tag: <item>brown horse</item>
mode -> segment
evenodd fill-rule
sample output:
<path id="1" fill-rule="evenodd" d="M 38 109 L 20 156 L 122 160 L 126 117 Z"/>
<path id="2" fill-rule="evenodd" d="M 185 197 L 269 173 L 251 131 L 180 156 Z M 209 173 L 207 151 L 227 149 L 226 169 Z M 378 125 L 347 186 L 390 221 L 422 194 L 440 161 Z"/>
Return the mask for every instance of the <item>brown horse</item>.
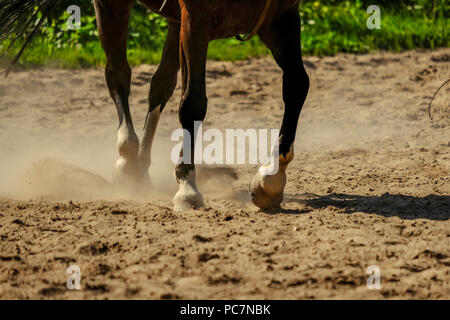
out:
<path id="1" fill-rule="evenodd" d="M 208 45 L 211 40 L 246 34 L 250 36 L 257 33 L 266 46 L 270 49 L 277 63 L 283 71 L 283 96 L 285 108 L 279 139 L 279 168 L 276 174 L 268 175 L 266 166 L 262 166 L 250 183 L 250 191 L 253 202 L 259 207 L 265 209 L 279 206 L 282 201 L 286 178 L 285 170 L 294 157 L 293 147 L 299 115 L 307 95 L 309 87 L 309 79 L 303 65 L 301 52 L 299 7 L 301 0 L 140 0 L 145 6 L 168 19 L 169 23 L 168 33 L 161 62 L 151 81 L 149 97 L 149 110 L 145 123 L 143 136 L 140 142 L 134 130 L 128 102 L 130 90 L 131 70 L 127 61 L 126 49 L 129 17 L 136 0 L 93 0 L 96 14 L 100 38 L 107 60 L 105 73 L 108 88 L 118 111 L 119 123 L 117 147 L 120 157 L 116 165 L 114 176 L 114 182 L 144 186 L 149 182 L 148 171 L 150 164 L 152 144 L 159 118 L 166 104 L 172 95 L 177 81 L 177 73 L 181 66 L 182 74 L 182 97 L 179 109 L 179 117 L 182 127 L 190 133 L 183 139 L 191 139 L 187 145 L 191 146 L 191 161 L 180 160 L 175 170 L 176 179 L 180 187 L 174 199 L 175 211 L 203 207 L 203 198 L 196 186 L 194 160 L 194 121 L 203 121 L 206 115 L 207 103 L 205 83 L 205 69 Z"/>

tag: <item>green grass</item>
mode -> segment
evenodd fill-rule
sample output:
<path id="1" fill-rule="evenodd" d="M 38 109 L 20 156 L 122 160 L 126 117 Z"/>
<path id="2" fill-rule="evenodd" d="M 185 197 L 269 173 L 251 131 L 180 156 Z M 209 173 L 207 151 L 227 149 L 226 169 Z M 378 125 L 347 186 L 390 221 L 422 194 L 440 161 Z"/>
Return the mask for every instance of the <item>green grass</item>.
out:
<path id="1" fill-rule="evenodd" d="M 223 40 L 216 40 L 211 42 L 209 46 L 208 54 L 208 58 L 214 60 L 220 60 L 233 61 L 242 60 L 246 59 L 250 57 L 256 57 L 269 54 L 270 52 L 261 42 L 257 37 L 255 37 L 247 42 L 242 42 L 234 38 Z"/>
<path id="2" fill-rule="evenodd" d="M 333 55 L 341 52 L 366 53 L 381 49 L 397 52 L 405 49 L 449 47 L 450 43 L 448 21 L 449 5 L 444 1 L 440 2 L 431 9 L 424 6 L 411 6 L 401 5 L 397 8 L 387 7 L 382 9 L 380 30 L 369 30 L 366 26 L 366 21 L 369 16 L 366 12 L 366 6 L 361 0 L 351 1 L 336 1 L 330 0 L 326 3 L 306 0 L 301 8 L 302 24 L 302 46 L 304 55 Z M 41 35 L 30 46 L 20 60 L 20 64 L 27 67 L 43 65 L 70 68 L 104 65 L 105 57 L 99 42 L 94 15 L 83 16 L 81 30 L 65 30 L 67 15 L 63 15 L 59 20 L 53 21 L 45 27 Z M 165 20 L 140 8 L 135 11 L 130 26 L 128 49 L 129 61 L 131 65 L 146 63 L 154 64 L 159 62 L 167 27 Z M 222 40 L 216 40 L 210 43 L 208 55 L 208 59 L 233 61 L 270 54 L 256 36 L 251 41 L 241 42 L 233 38 Z M 7 61 L 20 46 L 16 43 L 13 48 L 0 63 Z M 0 44 L 0 54 L 4 53 L 5 49 L 9 43 L 6 41 Z"/>
<path id="3" fill-rule="evenodd" d="M 73 47 L 53 48 L 38 40 L 30 46 L 20 60 L 20 66 L 25 67 L 46 66 L 62 68 L 74 68 L 96 66 L 105 64 L 105 57 L 104 52 L 99 41 L 91 42 L 79 47 Z M 208 55 L 208 59 L 217 60 L 236 61 L 259 56 L 270 54 L 270 51 L 256 37 L 249 42 L 241 42 L 235 39 L 219 40 L 212 41 L 209 46 Z M 146 48 L 138 47 L 128 49 L 128 58 L 130 65 L 134 66 L 145 63 L 150 64 L 155 64 L 159 63 L 162 52 L 162 48 L 150 50 Z M 7 56 L 0 61 L 0 64 L 4 63 L 14 57 L 11 51 Z M 13 47 L 18 51 L 18 46 Z"/>

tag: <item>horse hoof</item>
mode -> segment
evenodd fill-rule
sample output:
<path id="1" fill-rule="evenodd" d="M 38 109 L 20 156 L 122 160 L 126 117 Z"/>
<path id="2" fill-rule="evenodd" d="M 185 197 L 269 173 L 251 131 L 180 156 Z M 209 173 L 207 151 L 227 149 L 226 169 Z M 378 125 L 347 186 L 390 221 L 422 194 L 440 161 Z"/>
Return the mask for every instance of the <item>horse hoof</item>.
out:
<path id="1" fill-rule="evenodd" d="M 182 190 L 181 189 L 177 192 L 173 200 L 174 206 L 174 212 L 180 212 L 188 210 L 197 209 L 204 207 L 203 197 L 198 191 L 192 188 L 186 188 Z"/>
<path id="2" fill-rule="evenodd" d="M 142 191 L 147 189 L 151 189 L 151 184 L 149 175 L 147 170 L 145 170 L 140 161 L 136 160 L 128 160 L 121 158 L 117 160 L 113 175 L 113 183 L 118 186 L 122 188 L 130 190 L 134 192 L 137 191 Z"/>
<path id="3" fill-rule="evenodd" d="M 250 183 L 249 190 L 250 195 L 253 203 L 261 209 L 265 210 L 279 207 L 283 199 L 284 188 L 286 184 L 286 176 L 285 172 L 280 170 L 277 174 L 273 175 L 264 175 L 259 171 L 253 178 Z"/>

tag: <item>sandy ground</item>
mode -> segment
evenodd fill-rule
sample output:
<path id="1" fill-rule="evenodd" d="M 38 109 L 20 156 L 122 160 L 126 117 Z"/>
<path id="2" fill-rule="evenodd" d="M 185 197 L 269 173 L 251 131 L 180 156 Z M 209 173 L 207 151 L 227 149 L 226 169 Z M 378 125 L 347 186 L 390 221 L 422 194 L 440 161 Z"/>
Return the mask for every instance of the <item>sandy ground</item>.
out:
<path id="1" fill-rule="evenodd" d="M 180 90 L 179 85 L 162 118 L 158 131 L 151 171 L 154 189 L 144 200 L 118 193 L 111 183 L 112 169 L 117 157 L 115 147 L 117 116 L 105 86 L 102 70 L 56 70 L 48 69 L 19 71 L 0 81 L 0 298 L 59 298 L 230 299 L 417 298 L 450 298 L 450 124 L 449 85 L 440 91 L 433 103 L 433 122 L 427 117 L 427 107 L 432 95 L 450 74 L 450 49 L 431 51 L 306 58 L 307 70 L 311 78 L 311 89 L 301 117 L 296 143 L 296 158 L 288 170 L 288 184 L 282 208 L 269 213 L 260 212 L 250 201 L 246 188 L 258 166 L 238 165 L 221 168 L 200 168 L 199 186 L 206 199 L 205 210 L 173 213 L 171 199 L 177 189 L 169 152 L 176 143 L 169 140 L 172 130 L 179 128 L 177 112 Z M 278 128 L 282 117 L 281 74 L 271 57 L 235 63 L 208 62 L 208 85 L 209 109 L 204 128 Z M 155 66 L 144 65 L 134 68 L 131 104 L 136 128 L 142 128 L 147 109 L 146 96 Z M 81 290 L 66 289 L 68 265 L 79 265 L 81 272 Z M 381 271 L 381 290 L 367 289 L 367 266 L 377 265 Z"/>

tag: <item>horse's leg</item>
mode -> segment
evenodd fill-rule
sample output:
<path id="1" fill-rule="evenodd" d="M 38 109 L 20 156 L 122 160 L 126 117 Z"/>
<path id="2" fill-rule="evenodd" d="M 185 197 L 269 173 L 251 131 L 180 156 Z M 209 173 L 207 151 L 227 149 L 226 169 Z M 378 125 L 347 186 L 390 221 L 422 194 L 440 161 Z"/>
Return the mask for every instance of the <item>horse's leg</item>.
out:
<path id="1" fill-rule="evenodd" d="M 180 161 L 175 170 L 176 178 L 180 188 L 174 198 L 174 211 L 181 211 L 187 209 L 198 208 L 203 206 L 203 198 L 196 186 L 195 178 L 194 149 L 195 138 L 194 133 L 194 121 L 204 121 L 207 108 L 207 101 L 205 83 L 205 78 L 206 60 L 208 44 L 208 24 L 203 20 L 209 15 L 195 14 L 189 14 L 192 12 L 201 12 L 201 7 L 202 3 L 198 1 L 182 1 L 181 11 L 180 56 L 183 83 L 181 104 L 179 110 L 179 116 L 183 129 L 190 134 L 185 134 L 183 142 L 183 148 Z"/>
<path id="2" fill-rule="evenodd" d="M 161 112 L 172 95 L 176 86 L 177 80 L 177 75 L 179 68 L 179 41 L 180 27 L 179 23 L 173 22 L 169 22 L 168 33 L 162 56 L 161 62 L 157 70 L 153 76 L 151 82 L 149 97 L 149 109 L 145 123 L 143 136 L 140 145 L 139 154 L 139 158 L 147 173 L 151 163 L 151 149 Z"/>
<path id="3" fill-rule="evenodd" d="M 261 30 L 260 36 L 263 41 L 271 50 L 278 64 L 283 71 L 283 98 L 285 105 L 285 110 L 279 140 L 279 158 L 271 161 L 278 161 L 278 171 L 272 175 L 268 174 L 268 166 L 262 166 L 252 180 L 250 184 L 250 191 L 253 202 L 259 207 L 263 209 L 273 208 L 278 206 L 282 203 L 284 189 L 286 184 L 286 169 L 289 163 L 293 160 L 294 154 L 294 141 L 297 127 L 298 119 L 309 89 L 309 78 L 304 68 L 301 54 L 300 31 L 300 19 L 297 7 L 288 11 L 268 29 Z"/>
<path id="4" fill-rule="evenodd" d="M 107 85 L 111 96 L 117 108 L 119 122 L 117 146 L 120 157 L 116 164 L 114 175 L 114 182 L 120 185 L 133 186 L 131 187 L 139 186 L 146 181 L 143 167 L 138 158 L 139 140 L 134 130 L 129 107 L 128 99 L 130 91 L 131 71 L 127 60 L 126 49 L 129 16 L 134 2 L 133 0 L 120 1 L 106 0 L 95 0 L 94 2 L 100 38 L 106 57 L 106 66 L 105 73 Z"/>

